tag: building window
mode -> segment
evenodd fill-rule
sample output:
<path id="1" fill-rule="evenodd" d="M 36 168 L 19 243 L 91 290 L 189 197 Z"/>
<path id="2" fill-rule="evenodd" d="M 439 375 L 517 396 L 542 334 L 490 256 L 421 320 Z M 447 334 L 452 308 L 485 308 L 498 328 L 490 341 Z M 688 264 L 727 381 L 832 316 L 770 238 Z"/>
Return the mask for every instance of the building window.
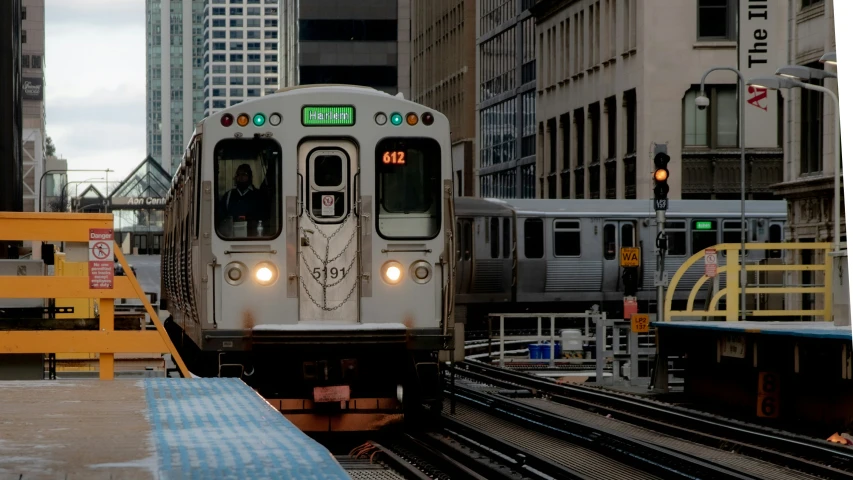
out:
<path id="1" fill-rule="evenodd" d="M 34 68 L 40 68 L 42 67 L 41 60 L 41 56 L 39 55 L 32 55 L 31 60 L 31 67 Z"/>
<path id="2" fill-rule="evenodd" d="M 709 106 L 701 111 L 695 104 L 695 100 L 698 94 L 698 88 L 694 87 L 685 94 L 683 106 L 684 115 L 683 130 L 683 146 L 688 147 L 706 147 L 710 148 L 733 147 L 738 146 L 738 107 L 736 95 L 737 90 L 735 85 L 706 86 L 705 94 L 710 100 Z"/>
<path id="3" fill-rule="evenodd" d="M 697 38 L 700 40 L 735 40 L 736 29 L 735 22 L 737 11 L 737 0 L 697 0 Z"/>
<path id="4" fill-rule="evenodd" d="M 632 154 L 636 153 L 637 123 L 636 94 L 636 89 L 632 89 L 623 93 L 623 105 L 625 109 L 626 119 L 626 156 Z"/>
<path id="5" fill-rule="evenodd" d="M 21 37 L 21 42 L 23 43 L 27 43 L 27 32 L 26 30 L 22 30 Z"/>
<path id="6" fill-rule="evenodd" d="M 233 27 L 243 27 L 243 20 L 241 19 L 231 19 L 230 22 L 230 26 Z"/>
<path id="7" fill-rule="evenodd" d="M 30 66 L 30 55 L 22 55 L 22 67 L 25 68 L 29 68 Z"/>
<path id="8" fill-rule="evenodd" d="M 26 6 L 22 6 L 21 9 L 21 18 L 22 20 L 26 20 L 27 18 L 27 8 Z"/>
<path id="9" fill-rule="evenodd" d="M 801 0 L 801 9 L 804 9 L 824 2 L 824 0 Z"/>
<path id="10" fill-rule="evenodd" d="M 243 39 L 243 31 L 237 30 L 232 30 L 230 33 L 230 38 L 233 39 Z"/>
<path id="11" fill-rule="evenodd" d="M 800 129 L 800 152 L 801 174 L 805 175 L 818 173 L 823 170 L 822 159 L 823 153 L 822 136 L 823 96 L 821 92 L 803 89 L 798 89 L 801 97 L 800 114 L 801 118 Z M 820 81 L 813 81 L 808 83 L 819 85 Z"/>

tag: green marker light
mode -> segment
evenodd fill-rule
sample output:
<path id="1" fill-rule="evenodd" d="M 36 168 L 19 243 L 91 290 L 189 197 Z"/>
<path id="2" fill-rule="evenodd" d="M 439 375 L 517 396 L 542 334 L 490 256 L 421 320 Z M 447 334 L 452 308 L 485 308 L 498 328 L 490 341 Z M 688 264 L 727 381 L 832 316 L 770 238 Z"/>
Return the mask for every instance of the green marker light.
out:
<path id="1" fill-rule="evenodd" d="M 264 115 L 260 113 L 257 113 L 253 118 L 253 122 L 255 126 L 260 127 L 264 125 L 265 121 L 266 120 Z"/>
<path id="2" fill-rule="evenodd" d="M 403 119 L 402 115 L 399 113 L 396 112 L 392 113 L 390 117 L 390 121 L 393 125 L 398 126 L 402 123 Z"/>

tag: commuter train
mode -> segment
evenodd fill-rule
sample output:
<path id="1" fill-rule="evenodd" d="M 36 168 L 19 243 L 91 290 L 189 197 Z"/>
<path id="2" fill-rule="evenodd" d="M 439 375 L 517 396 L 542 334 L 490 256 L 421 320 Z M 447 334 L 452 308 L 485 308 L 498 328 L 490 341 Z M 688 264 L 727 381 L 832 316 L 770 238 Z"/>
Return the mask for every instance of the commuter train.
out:
<path id="1" fill-rule="evenodd" d="M 193 373 L 199 376 L 239 376 L 304 430 L 363 430 L 417 411 L 440 400 L 439 354 L 453 348 L 452 308 L 454 304 L 453 205 L 449 122 L 443 114 L 412 102 L 370 88 L 342 85 L 314 85 L 289 88 L 235 105 L 207 117 L 197 125 L 172 183 L 165 208 L 161 309 L 168 312 L 167 330 Z"/>
<path id="2" fill-rule="evenodd" d="M 466 330 L 482 329 L 485 316 L 496 313 L 539 313 L 582 312 L 596 305 L 611 318 L 622 318 L 625 292 L 619 254 L 621 247 L 639 247 L 641 251 L 637 297 L 641 311 L 655 311 L 655 274 L 657 258 L 655 213 L 650 200 L 509 200 L 456 198 L 456 321 L 467 321 Z M 678 268 L 694 253 L 719 243 L 740 243 L 741 201 L 671 200 L 665 226 L 668 238 L 668 252 L 663 261 L 670 280 Z M 782 242 L 787 209 L 785 201 L 746 201 L 747 242 Z M 699 262 L 688 269 L 676 290 L 673 303 L 683 307 L 693 285 L 704 273 L 704 262 Z M 780 250 L 749 250 L 748 262 L 764 262 L 782 257 Z M 720 289 L 726 286 L 725 276 L 721 276 Z M 719 253 L 719 261 L 722 265 L 726 255 Z"/>

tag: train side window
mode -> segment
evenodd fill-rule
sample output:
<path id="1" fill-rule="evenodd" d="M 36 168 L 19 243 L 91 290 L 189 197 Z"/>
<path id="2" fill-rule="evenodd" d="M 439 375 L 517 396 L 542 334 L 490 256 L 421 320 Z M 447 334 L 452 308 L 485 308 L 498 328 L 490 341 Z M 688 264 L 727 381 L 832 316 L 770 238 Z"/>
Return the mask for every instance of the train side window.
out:
<path id="1" fill-rule="evenodd" d="M 499 219 L 493 216 L 490 220 L 490 235 L 489 235 L 491 243 L 490 248 L 491 258 L 495 259 L 499 257 L 500 251 L 500 247 L 499 243 L 500 239 L 499 232 Z"/>
<path id="2" fill-rule="evenodd" d="M 464 238 L 464 260 L 467 261 L 471 259 L 472 255 L 472 242 L 473 224 L 471 221 L 463 222 L 464 228 L 463 232 Z"/>
<path id="3" fill-rule="evenodd" d="M 510 234 L 510 223 L 509 218 L 504 218 L 503 221 L 502 242 L 503 250 L 503 258 L 509 258 L 510 254 L 511 235 Z"/>
<path id="4" fill-rule="evenodd" d="M 214 183 L 216 203 L 214 209 L 216 233 L 219 237 L 226 240 L 271 239 L 276 238 L 281 232 L 282 203 L 281 194 L 280 174 L 282 151 L 278 142 L 272 139 L 260 138 L 235 138 L 223 140 L 217 143 L 213 150 L 214 166 Z"/>
<path id="5" fill-rule="evenodd" d="M 636 245 L 634 235 L 634 228 L 633 224 L 623 224 L 621 227 L 621 247 L 633 247 Z"/>
<path id="6" fill-rule="evenodd" d="M 723 224 L 722 243 L 726 243 L 741 244 L 741 222 L 739 221 L 725 220 Z M 726 256 L 725 250 L 720 252 L 722 256 Z M 747 226 L 747 239 L 748 237 L 748 224 Z"/>
<path id="7" fill-rule="evenodd" d="M 456 251 L 457 261 L 462 260 L 462 227 L 460 222 L 456 222 Z"/>
<path id="8" fill-rule="evenodd" d="M 580 221 L 554 221 L 554 256 L 560 257 L 569 256 L 575 257 L 580 256 L 581 252 L 580 240 L 581 238 L 580 225 Z"/>
<path id="9" fill-rule="evenodd" d="M 605 260 L 611 260 L 615 259 L 616 255 L 616 229 L 615 225 L 611 224 L 605 224 L 603 231 L 604 253 Z"/>
<path id="10" fill-rule="evenodd" d="M 687 242 L 686 225 L 684 221 L 667 221 L 665 224 L 665 229 L 668 239 L 668 248 L 667 255 L 674 256 L 685 256 L 687 252 Z"/>
<path id="11" fill-rule="evenodd" d="M 525 252 L 525 257 L 530 259 L 537 258 L 542 258 L 544 255 L 544 225 L 542 219 L 526 219 L 524 226 Z"/>
<path id="12" fill-rule="evenodd" d="M 783 243 L 782 226 L 778 224 L 772 224 L 769 228 L 768 243 Z M 767 258 L 782 258 L 782 250 L 778 249 L 771 249 L 766 252 Z"/>
<path id="13" fill-rule="evenodd" d="M 691 223 L 691 241 L 693 249 L 693 253 L 697 253 L 715 245 L 718 243 L 717 228 L 717 220 L 693 220 Z"/>

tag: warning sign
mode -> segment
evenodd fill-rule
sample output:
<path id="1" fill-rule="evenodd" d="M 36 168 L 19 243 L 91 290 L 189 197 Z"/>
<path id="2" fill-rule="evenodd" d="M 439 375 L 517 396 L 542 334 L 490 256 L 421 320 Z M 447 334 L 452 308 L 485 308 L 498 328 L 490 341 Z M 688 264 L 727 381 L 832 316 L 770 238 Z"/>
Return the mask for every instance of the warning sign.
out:
<path id="1" fill-rule="evenodd" d="M 90 229 L 88 254 L 89 266 L 89 279 L 90 289 L 112 289 L 114 277 L 114 262 L 113 257 L 114 233 L 112 229 Z"/>
<path id="2" fill-rule="evenodd" d="M 334 195 L 322 195 L 322 209 L 321 216 L 334 216 Z"/>
<path id="3" fill-rule="evenodd" d="M 620 253 L 620 265 L 623 267 L 639 267 L 640 263 L 640 249 L 635 247 L 622 247 Z"/>
<path id="4" fill-rule="evenodd" d="M 624 313 L 623 318 L 626 320 L 631 319 L 633 315 L 637 314 L 638 310 L 638 306 L 637 302 L 636 297 L 624 297 L 623 307 Z"/>
<path id="5" fill-rule="evenodd" d="M 705 250 L 704 256 L 705 268 L 705 276 L 712 278 L 716 276 L 717 272 L 717 250 L 713 248 L 709 248 Z"/>
<path id="6" fill-rule="evenodd" d="M 633 314 L 631 317 L 631 323 L 632 331 L 636 333 L 645 333 L 649 331 L 649 314 Z"/>

